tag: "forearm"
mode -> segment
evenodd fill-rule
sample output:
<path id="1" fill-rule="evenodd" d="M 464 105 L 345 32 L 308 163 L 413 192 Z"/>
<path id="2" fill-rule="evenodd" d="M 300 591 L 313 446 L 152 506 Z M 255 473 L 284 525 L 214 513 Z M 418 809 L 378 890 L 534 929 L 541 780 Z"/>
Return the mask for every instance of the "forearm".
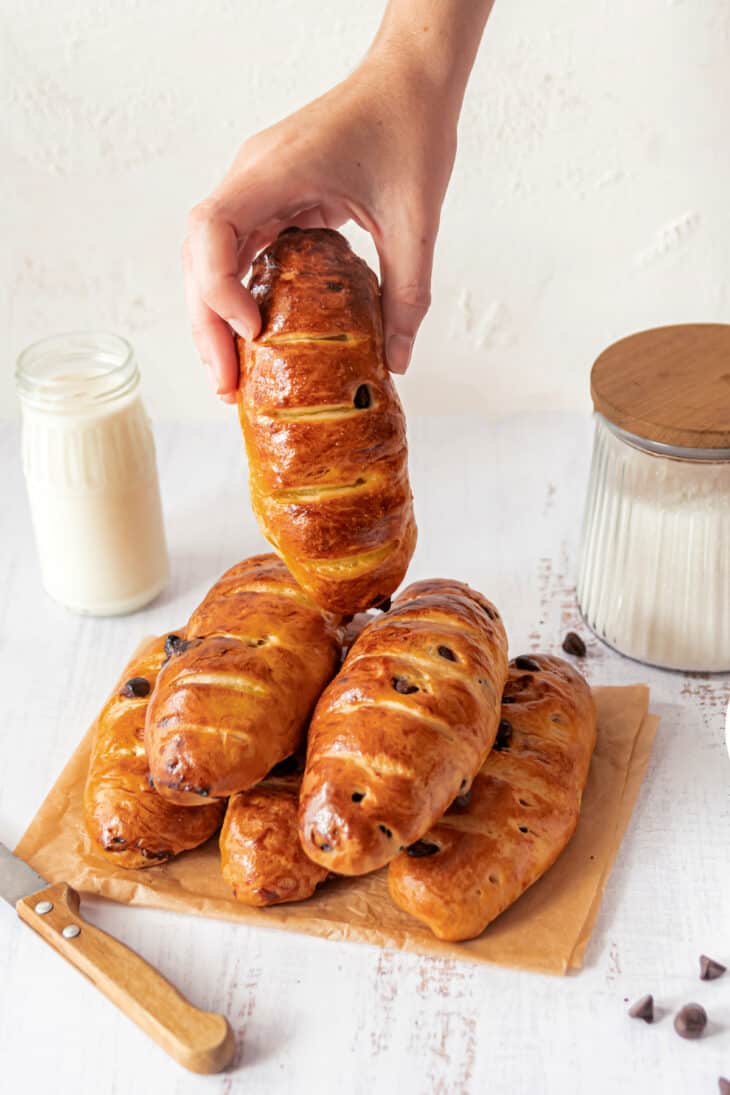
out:
<path id="1" fill-rule="evenodd" d="M 458 116 L 467 83 L 487 20 L 495 0 L 389 0 L 381 25 L 367 57 L 376 63 L 380 58 L 395 59 L 412 73 L 413 78 L 423 82 L 425 89 L 438 98 L 443 107 Z"/>

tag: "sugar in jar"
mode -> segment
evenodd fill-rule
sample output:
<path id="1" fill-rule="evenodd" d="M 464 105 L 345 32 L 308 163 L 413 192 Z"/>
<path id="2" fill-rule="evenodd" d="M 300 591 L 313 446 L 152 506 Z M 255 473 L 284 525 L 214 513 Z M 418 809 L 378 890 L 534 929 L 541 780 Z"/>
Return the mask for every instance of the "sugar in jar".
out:
<path id="1" fill-rule="evenodd" d="M 84 332 L 52 336 L 30 346 L 18 358 L 16 382 L 22 409 L 22 442 L 23 464 L 43 583 L 49 595 L 76 612 L 94 615 L 114 615 L 131 612 L 150 602 L 160 591 L 168 579 L 168 561 L 161 508 L 153 434 L 141 400 L 139 372 L 131 345 L 113 334 Z"/>
<path id="2" fill-rule="evenodd" d="M 636 659 L 666 668 L 700 671 L 730 670 L 730 325 L 694 324 L 660 328 L 637 333 L 609 347 L 596 361 L 591 375 L 596 425 L 577 590 L 580 607 L 589 626 L 612 647 Z"/>

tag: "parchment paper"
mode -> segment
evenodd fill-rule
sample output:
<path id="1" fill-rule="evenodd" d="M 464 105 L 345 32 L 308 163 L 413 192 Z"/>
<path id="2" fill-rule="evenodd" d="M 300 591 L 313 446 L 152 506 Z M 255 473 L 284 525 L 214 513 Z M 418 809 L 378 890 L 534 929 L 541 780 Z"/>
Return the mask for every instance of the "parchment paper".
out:
<path id="1" fill-rule="evenodd" d="M 580 968 L 600 905 L 604 888 L 631 813 L 646 768 L 659 719 L 648 714 L 649 691 L 646 685 L 594 688 L 598 714 L 598 738 L 577 833 L 552 869 L 476 939 L 461 944 L 437 941 L 427 928 L 396 907 L 388 897 L 386 869 L 362 878 L 328 880 L 309 901 L 254 910 L 235 901 L 221 877 L 217 839 L 164 865 L 129 872 L 117 867 L 94 851 L 83 824 L 82 800 L 94 726 L 81 741 L 15 851 L 49 882 L 66 881 L 76 889 L 132 905 L 149 906 L 301 932 L 337 941 L 352 941 L 558 974 Z"/>

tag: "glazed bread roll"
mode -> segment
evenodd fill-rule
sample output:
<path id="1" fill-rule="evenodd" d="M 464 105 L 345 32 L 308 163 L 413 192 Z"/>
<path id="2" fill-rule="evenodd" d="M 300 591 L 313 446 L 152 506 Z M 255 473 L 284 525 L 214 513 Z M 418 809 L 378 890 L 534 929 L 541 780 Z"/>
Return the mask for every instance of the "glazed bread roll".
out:
<path id="1" fill-rule="evenodd" d="M 287 229 L 254 262 L 249 287 L 262 313 L 262 331 L 253 342 L 238 341 L 240 364 L 239 413 L 247 451 L 252 504 L 262 530 L 297 580 L 320 606 L 335 613 L 350 614 L 383 603 L 402 581 L 415 547 L 416 533 L 408 475 L 404 416 L 383 356 L 380 295 L 376 277 L 338 232 L 328 229 Z"/>
<path id="2" fill-rule="evenodd" d="M 274 765 L 297 750 L 302 742 L 308 719 L 319 695 L 336 670 L 340 654 L 339 630 L 297 585 L 282 562 L 271 554 L 247 559 L 224 574 L 190 618 L 185 639 L 177 644 L 173 658 L 161 671 L 148 708 L 145 742 L 155 788 L 169 800 L 184 805 L 196 805 L 245 790 L 261 780 Z"/>
<path id="3" fill-rule="evenodd" d="M 84 817 L 87 830 L 95 846 L 117 866 L 128 868 L 144 868 L 164 861 L 180 852 L 201 845 L 219 828 L 223 810 L 222 802 L 214 808 L 182 809 L 163 799 L 152 787 L 143 740 L 148 699 L 166 654 L 163 636 L 146 644 L 127 666 L 122 677 L 98 719 L 84 797 Z"/>
<path id="4" fill-rule="evenodd" d="M 306 853 L 316 862 L 334 872 L 349 875 L 370 872 L 394 858 L 403 847 L 419 839 L 442 814 L 457 795 L 466 791 L 483 763 L 497 733 L 502 692 L 507 674 L 507 640 L 502 622 L 494 606 L 477 592 L 456 581 L 437 580 L 414 583 L 394 600 L 391 611 L 366 627 L 352 646 L 340 673 L 319 700 L 310 728 L 300 807 L 300 837 Z"/>
<path id="5" fill-rule="evenodd" d="M 329 872 L 308 858 L 299 841 L 297 825 L 299 791 L 302 772 L 280 771 L 277 767 L 264 781 L 248 791 L 236 794 L 230 799 L 220 837 L 221 865 L 224 879 L 230 885 L 237 900 L 247 905 L 260 906 L 303 900 L 311 896 L 318 885 L 326 879 Z"/>
<path id="6" fill-rule="evenodd" d="M 591 692 L 583 677 L 563 660 L 541 654 L 518 658 L 512 664 L 504 695 L 498 740 L 472 786 L 469 797 L 455 802 L 440 822 L 389 865 L 388 885 L 394 903 L 427 925 L 438 938 L 457 941 L 477 936 L 552 865 L 575 831 L 596 737 L 596 714 Z"/>

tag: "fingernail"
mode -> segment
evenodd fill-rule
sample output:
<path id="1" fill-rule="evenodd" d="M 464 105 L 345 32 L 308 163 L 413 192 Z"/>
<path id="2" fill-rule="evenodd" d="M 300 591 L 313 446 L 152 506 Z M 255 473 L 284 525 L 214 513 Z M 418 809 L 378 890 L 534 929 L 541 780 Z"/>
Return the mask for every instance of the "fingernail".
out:
<path id="1" fill-rule="evenodd" d="M 227 321 L 234 332 L 242 338 L 248 340 L 252 338 L 251 330 L 236 319 L 230 319 Z"/>
<path id="2" fill-rule="evenodd" d="M 386 347 L 386 351 L 387 365 L 392 372 L 403 374 L 407 371 L 411 356 L 413 345 L 413 339 L 408 336 L 400 334 L 394 334 L 389 336 Z"/>

